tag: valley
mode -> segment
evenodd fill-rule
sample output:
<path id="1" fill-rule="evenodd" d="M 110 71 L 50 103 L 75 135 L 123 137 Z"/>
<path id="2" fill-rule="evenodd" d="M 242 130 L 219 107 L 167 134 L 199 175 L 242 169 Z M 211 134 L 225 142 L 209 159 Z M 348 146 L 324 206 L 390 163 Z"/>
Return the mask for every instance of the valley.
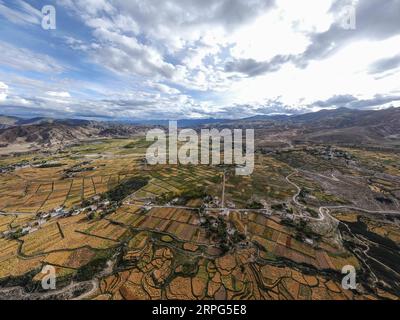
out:
<path id="1" fill-rule="evenodd" d="M 139 133 L 136 137 L 98 138 L 65 145 L 52 152 L 44 150 L 21 154 L 15 153 L 1 157 L 0 197 L 0 298 L 37 299 L 338 299 L 397 299 L 400 295 L 400 272 L 398 268 L 400 239 L 399 224 L 400 157 L 398 153 L 337 145 L 298 144 L 292 141 L 288 145 L 256 150 L 254 173 L 249 176 L 236 176 L 234 165 L 149 165 L 144 161 L 146 149 L 150 145 Z M 41 290 L 42 268 L 46 265 L 54 266 L 57 276 L 57 289 L 50 292 Z M 352 265 L 357 273 L 357 289 L 348 290 L 342 288 L 342 267 Z M 262 145 L 265 137 L 256 132 L 256 146 Z"/>

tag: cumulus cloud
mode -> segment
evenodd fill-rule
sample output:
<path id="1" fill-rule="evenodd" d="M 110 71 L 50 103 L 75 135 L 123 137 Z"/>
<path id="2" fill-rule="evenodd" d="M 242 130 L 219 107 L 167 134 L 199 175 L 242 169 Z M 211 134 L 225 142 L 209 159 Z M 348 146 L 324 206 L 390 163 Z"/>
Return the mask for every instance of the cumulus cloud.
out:
<path id="1" fill-rule="evenodd" d="M 140 1 L 133 1 L 115 0 L 111 2 L 114 8 L 118 8 L 118 11 L 124 12 L 126 16 L 131 18 L 138 26 L 139 32 L 148 35 L 148 37 L 166 41 L 168 45 L 178 44 L 190 40 L 198 39 L 203 34 L 211 27 L 221 27 L 229 31 L 238 27 L 250 21 L 275 5 L 273 0 L 205 0 L 201 1 L 193 0 L 185 0 L 165 1 L 149 0 L 144 3 Z"/>
<path id="2" fill-rule="evenodd" d="M 149 86 L 154 89 L 162 93 L 166 94 L 175 95 L 180 93 L 180 90 L 177 89 L 161 83 L 150 83 Z"/>
<path id="3" fill-rule="evenodd" d="M 301 2 L 289 0 L 130 0 L 57 0 L 57 9 L 64 13 L 56 17 L 66 26 L 62 33 L 32 32 L 25 27 L 39 23 L 39 8 L 20 0 L 10 4 L 4 0 L 0 0 L 0 17 L 9 30 L 16 30 L 17 35 L 26 35 L 20 46 L 10 41 L 11 37 L 0 36 L 0 79 L 7 79 L 7 85 L 13 89 L 12 94 L 0 89 L 1 104 L 47 112 L 72 115 L 94 115 L 104 117 L 154 118 L 195 117 L 226 117 L 231 118 L 272 113 L 297 113 L 324 108 L 344 107 L 357 108 L 376 108 L 398 103 L 400 62 L 398 51 L 400 40 L 399 0 L 305 0 Z M 347 6 L 354 3 L 356 15 L 356 27 L 353 31 L 342 28 Z M 49 47 L 36 49 L 40 43 L 48 43 Z M 73 20 L 74 28 L 67 28 Z M 62 20 L 66 14 L 71 19 Z"/>
<path id="4" fill-rule="evenodd" d="M 326 32 L 318 33 L 311 36 L 311 44 L 299 59 L 301 63 L 307 63 L 308 60 L 324 58 L 336 52 L 344 46 L 349 44 L 352 41 L 357 41 L 365 39 L 377 40 L 376 39 L 382 40 L 400 34 L 400 21 L 399 16 L 400 0 L 389 0 L 384 3 L 379 0 L 366 0 L 358 1 L 354 6 L 354 11 L 356 15 L 355 25 L 355 29 L 348 29 L 343 26 L 343 19 L 347 19 L 345 12 L 343 17 L 343 9 L 352 4 L 352 1 L 341 0 L 333 3 L 332 10 L 336 18 L 335 21 Z"/>
<path id="5" fill-rule="evenodd" d="M 130 37 L 116 32 L 101 28 L 97 28 L 93 33 L 101 42 L 100 46 L 94 51 L 94 57 L 98 63 L 108 67 L 118 73 L 130 74 L 129 73 L 145 76 L 153 76 L 160 75 L 166 78 L 171 78 L 175 67 L 172 64 L 165 62 L 162 56 L 152 47 L 142 44 L 134 37 Z"/>
<path id="6" fill-rule="evenodd" d="M 262 62 L 263 66 L 274 66 L 270 67 L 261 68 L 262 72 L 253 74 L 258 75 L 264 73 L 277 71 L 282 65 L 290 61 L 296 64 L 298 67 L 305 68 L 311 61 L 325 59 L 331 56 L 348 45 L 357 41 L 368 40 L 383 40 L 400 34 L 400 21 L 399 16 L 400 0 L 389 0 L 384 3 L 379 0 L 360 0 L 356 2 L 349 0 L 337 0 L 332 3 L 330 12 L 333 17 L 333 22 L 329 28 L 323 32 L 309 32 L 308 37 L 310 43 L 304 52 L 296 55 L 293 55 L 289 58 L 282 55 L 277 55 L 270 60 Z M 355 15 L 355 29 L 345 27 L 344 25 L 349 17 L 350 12 L 348 7 L 353 7 Z"/>
<path id="7" fill-rule="evenodd" d="M 71 44 L 78 48 L 89 49 L 96 62 L 118 73 L 129 74 L 151 77 L 158 76 L 169 79 L 174 77 L 180 81 L 179 75 L 183 72 L 193 77 L 200 76 L 204 70 L 194 70 L 195 75 L 185 70 L 187 64 L 189 68 L 193 66 L 193 60 L 188 57 L 182 57 L 181 62 L 176 61 L 175 65 L 169 62 L 165 55 L 172 52 L 180 55 L 185 50 L 189 50 L 193 44 L 200 41 L 210 33 L 210 28 L 220 29 L 224 32 L 228 32 L 250 21 L 270 8 L 275 4 L 273 0 L 251 0 L 247 1 L 237 0 L 210 0 L 198 1 L 194 0 L 160 1 L 150 0 L 145 2 L 139 1 L 97 1 L 95 6 L 91 0 L 62 0 L 61 4 L 79 14 L 87 26 L 91 28 L 96 40 L 96 47 L 91 49 L 87 46 L 83 46 L 75 41 Z"/>

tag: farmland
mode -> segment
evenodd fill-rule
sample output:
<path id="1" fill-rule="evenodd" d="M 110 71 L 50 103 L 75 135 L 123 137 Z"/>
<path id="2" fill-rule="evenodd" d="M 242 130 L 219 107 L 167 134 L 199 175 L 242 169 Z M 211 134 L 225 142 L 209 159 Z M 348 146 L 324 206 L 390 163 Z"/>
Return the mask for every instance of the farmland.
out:
<path id="1" fill-rule="evenodd" d="M 67 0 L 49 1 L 29 0 L 0 1 L 0 300 L 157 300 L 150 303 L 125 303 L 135 318 L 140 308 L 153 317 L 167 318 L 231 316 L 252 317 L 253 305 L 261 305 L 263 316 L 270 316 L 270 303 L 252 303 L 246 300 L 400 300 L 400 0 L 309 0 L 306 5 L 290 0 L 128 0 Z M 343 304 L 315 314 L 319 317 L 337 310 L 343 317 Z M 301 312 L 296 308 L 280 308 L 279 314 L 289 311 Z M 178 300 L 198 300 L 203 302 L 183 303 Z M 96 311 L 113 303 L 101 303 Z"/>
<path id="2" fill-rule="evenodd" d="M 0 244 L 2 248 L 0 257 L 0 297 L 8 294 L 9 287 L 20 286 L 19 295 L 26 297 L 25 288 L 35 289 L 32 297 L 41 299 L 49 296 L 39 290 L 43 267 L 49 265 L 55 268 L 59 285 L 52 297 L 75 298 L 74 292 L 82 292 L 83 299 L 358 299 L 396 299 L 398 291 L 397 281 L 388 286 L 389 277 L 397 279 L 398 246 L 400 241 L 396 218 L 389 214 L 378 220 L 374 212 L 392 212 L 398 209 L 397 195 L 399 183 L 392 175 L 397 174 L 396 158 L 358 150 L 344 149 L 353 159 L 345 166 L 321 157 L 321 149 L 297 149 L 269 155 L 256 154 L 254 174 L 242 177 L 235 176 L 233 166 L 189 165 L 148 165 L 144 159 L 147 142 L 140 138 L 98 140 L 68 147 L 51 155 L 39 152 L 32 156 L 3 157 L 0 161 L 2 165 L 25 164 L 0 174 Z M 355 268 L 361 282 L 358 290 L 346 290 L 341 287 L 342 268 L 349 265 Z M 378 167 L 380 174 L 370 175 L 370 169 Z M 358 201 L 356 194 L 363 195 L 363 202 Z"/>

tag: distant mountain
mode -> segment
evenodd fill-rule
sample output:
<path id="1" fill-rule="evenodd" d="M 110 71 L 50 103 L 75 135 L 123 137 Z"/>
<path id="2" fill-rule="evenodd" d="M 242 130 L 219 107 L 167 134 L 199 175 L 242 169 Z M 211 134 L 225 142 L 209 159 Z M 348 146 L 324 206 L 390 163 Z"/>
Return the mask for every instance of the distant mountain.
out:
<path id="1" fill-rule="evenodd" d="M 17 125 L 29 125 L 47 123 L 51 123 L 55 120 L 54 119 L 45 117 L 36 117 L 34 118 L 24 119 L 20 118 L 16 124 Z"/>
<path id="2" fill-rule="evenodd" d="M 332 144 L 356 144 L 381 145 L 400 147 L 400 108 L 391 108 L 380 110 L 360 110 L 344 108 L 322 110 L 315 112 L 298 115 L 260 115 L 248 118 L 236 120 L 220 124 L 213 124 L 220 129 L 226 126 L 233 128 L 252 128 L 256 130 L 256 136 L 260 139 L 276 136 L 279 141 L 291 141 L 296 143 L 309 142 Z"/>
<path id="3" fill-rule="evenodd" d="M 0 115 L 0 129 L 3 128 L 5 128 L 17 124 L 20 119 L 21 118 L 9 116 L 4 116 Z"/>
<path id="4" fill-rule="evenodd" d="M 28 145 L 33 148 L 42 147 L 57 147 L 66 144 L 88 139 L 110 137 L 130 137 L 145 129 L 141 126 L 123 125 L 120 124 L 71 119 L 63 120 L 39 121 L 36 119 L 33 124 L 27 124 L 25 120 L 22 125 L 13 125 L 0 130 L 0 144 L 4 147 L 11 145 Z"/>
<path id="5" fill-rule="evenodd" d="M 256 139 L 262 139 L 269 137 L 270 144 L 274 141 L 282 141 L 286 144 L 308 142 L 332 144 L 351 144 L 386 145 L 400 147 L 400 108 L 390 108 L 382 110 L 358 110 L 342 108 L 297 115 L 262 115 L 238 120 L 216 119 L 198 119 L 178 120 L 178 127 L 193 127 L 197 129 L 204 127 L 227 128 L 254 128 L 256 132 Z M 0 116 L 0 145 L 16 144 L 30 144 L 36 146 L 52 146 L 61 145 L 68 142 L 99 137 L 127 137 L 154 126 L 168 126 L 168 120 L 134 120 L 122 122 L 103 122 L 75 119 L 61 119 L 41 118 L 25 119 L 14 117 Z"/>
<path id="6" fill-rule="evenodd" d="M 313 117 L 313 120 L 308 119 L 302 124 L 306 127 L 302 138 L 310 141 L 314 141 L 324 143 L 342 143 L 365 144 L 378 144 L 386 143 L 400 146 L 400 108 L 390 108 L 382 110 L 370 110 L 366 111 L 358 110 L 343 109 L 328 113 L 319 113 L 319 117 Z M 298 117 L 294 122 L 299 121 Z"/>
<path id="7" fill-rule="evenodd" d="M 343 107 L 342 108 L 332 109 L 325 109 L 315 112 L 306 113 L 297 115 L 259 115 L 242 119 L 234 120 L 232 121 L 247 122 L 270 121 L 301 124 L 323 124 L 327 125 L 331 124 L 337 126 L 341 126 L 345 127 L 355 125 L 359 123 L 366 124 L 379 123 L 383 120 L 386 120 L 393 115 L 393 113 L 397 115 L 400 110 L 400 108 L 391 108 L 380 110 L 367 110 L 351 109 Z"/>
<path id="8" fill-rule="evenodd" d="M 178 127 L 194 127 L 211 124 L 216 123 L 223 123 L 233 121 L 231 120 L 223 119 L 207 118 L 205 119 L 182 119 L 176 120 L 177 122 Z M 170 120 L 121 120 L 120 123 L 131 124 L 135 125 L 158 126 L 168 126 Z"/>
<path id="9" fill-rule="evenodd" d="M 292 117 L 290 115 L 280 114 L 275 114 L 273 115 L 257 115 L 255 116 L 242 119 L 240 120 L 243 121 L 286 121 Z"/>
<path id="10" fill-rule="evenodd" d="M 0 116 L 0 128 L 23 125 L 28 125 L 48 123 L 67 123 L 73 125 L 78 125 L 85 124 L 89 122 L 94 122 L 89 120 L 73 119 L 57 119 L 46 117 L 24 118 L 8 116 Z M 166 119 L 158 120 L 149 119 L 151 120 L 129 119 L 117 119 L 119 120 L 95 121 L 104 123 L 106 122 L 116 124 L 154 126 L 168 126 L 170 120 Z M 192 127 L 210 124 L 215 123 L 222 123 L 227 122 L 233 120 L 222 119 L 208 118 L 203 119 L 182 119 L 176 120 L 179 127 Z"/>
<path id="11" fill-rule="evenodd" d="M 301 134 L 297 137 L 297 142 L 305 141 L 321 143 L 354 144 L 359 144 L 378 145 L 383 144 L 395 146 L 400 146 L 400 108 L 391 108 L 380 110 L 358 110 L 342 108 L 331 110 L 322 110 L 317 112 L 294 116 L 290 117 L 285 124 L 300 129 Z"/>
<path id="12" fill-rule="evenodd" d="M 258 115 L 253 117 L 231 121 L 234 122 L 245 122 L 252 123 L 265 121 L 289 124 L 295 124 L 299 125 L 303 124 L 315 127 L 316 126 L 325 126 L 337 128 L 345 128 L 345 127 L 373 125 L 393 123 L 397 125 L 400 115 L 400 108 L 391 108 L 380 110 L 364 110 L 341 108 L 328 110 L 326 109 L 315 112 L 308 113 L 297 115 Z"/>
<path id="13" fill-rule="evenodd" d="M 335 128 L 345 128 L 359 126 L 372 126 L 374 125 L 397 126 L 400 119 L 400 108 L 391 108 L 380 110 L 358 110 L 343 108 L 332 110 L 322 110 L 314 113 L 310 113 L 296 116 L 290 118 L 290 122 L 295 123 L 301 123 L 314 126 L 319 126 Z"/>
<path id="14" fill-rule="evenodd" d="M 297 123 L 307 123 L 323 121 L 329 121 L 333 120 L 335 121 L 339 119 L 352 119 L 360 113 L 364 112 L 360 110 L 350 109 L 342 107 L 343 108 L 331 109 L 325 109 L 315 112 L 302 114 L 289 117 L 289 121 Z"/>
<path id="15" fill-rule="evenodd" d="M 31 143 L 39 145 L 53 145 L 68 141 L 83 139 L 91 135 L 93 132 L 92 128 L 80 127 L 73 128 L 70 126 L 61 124 L 49 123 L 40 123 L 40 124 L 13 126 L 12 127 L 0 130 L 0 142 L 12 144 L 16 142 L 25 143 Z"/>
<path id="16" fill-rule="evenodd" d="M 48 123 L 62 123 L 72 125 L 81 125 L 86 124 L 91 122 L 87 120 L 75 119 L 57 119 L 46 117 L 23 118 L 19 117 L 9 116 L 4 116 L 0 115 L 0 128 L 4 128 L 13 126 L 36 125 Z"/>

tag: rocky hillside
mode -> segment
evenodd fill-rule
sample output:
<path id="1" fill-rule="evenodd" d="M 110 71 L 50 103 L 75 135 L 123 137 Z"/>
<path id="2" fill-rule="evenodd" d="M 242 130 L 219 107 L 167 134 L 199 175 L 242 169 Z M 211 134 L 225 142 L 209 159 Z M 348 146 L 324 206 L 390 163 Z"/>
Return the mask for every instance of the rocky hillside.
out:
<path id="1" fill-rule="evenodd" d="M 12 145 L 21 145 L 30 146 L 30 148 L 47 147 L 56 147 L 71 143 L 89 139 L 111 137 L 128 137 L 139 133 L 144 128 L 137 126 L 124 125 L 109 123 L 105 123 L 80 120 L 54 120 L 50 121 L 43 121 L 38 124 L 12 125 L 0 130 L 0 144 L 2 148 Z"/>
<path id="2" fill-rule="evenodd" d="M 400 108 L 390 108 L 382 110 L 358 110 L 343 108 L 329 110 L 322 110 L 317 112 L 291 116 L 258 116 L 231 122 L 223 125 L 232 127 L 253 128 L 257 130 L 259 139 L 278 133 L 282 136 L 295 135 L 291 140 L 298 143 L 306 142 L 310 142 L 330 144 L 352 144 L 383 145 L 390 147 L 400 147 Z"/>

